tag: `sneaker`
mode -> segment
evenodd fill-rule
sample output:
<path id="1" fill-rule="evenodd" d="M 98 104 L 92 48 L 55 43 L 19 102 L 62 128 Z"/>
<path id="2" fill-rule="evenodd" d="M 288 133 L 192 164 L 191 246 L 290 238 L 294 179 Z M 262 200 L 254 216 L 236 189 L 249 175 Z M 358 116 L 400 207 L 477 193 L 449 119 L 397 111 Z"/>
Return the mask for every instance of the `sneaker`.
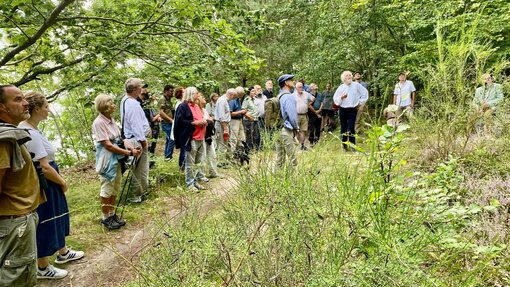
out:
<path id="1" fill-rule="evenodd" d="M 165 160 L 166 161 L 170 161 L 174 158 L 170 157 L 165 157 L 164 161 Z"/>
<path id="2" fill-rule="evenodd" d="M 206 183 L 210 181 L 207 177 L 203 177 L 199 179 L 201 182 L 206 182 Z"/>
<path id="3" fill-rule="evenodd" d="M 187 188 L 188 191 L 195 192 L 199 192 L 199 189 L 194 185 L 189 185 Z"/>
<path id="4" fill-rule="evenodd" d="M 143 199 L 142 201 L 142 196 L 136 196 L 132 198 L 129 201 L 132 203 L 142 203 Z"/>
<path id="5" fill-rule="evenodd" d="M 65 277 L 68 275 L 68 271 L 63 269 L 57 268 L 50 264 L 43 270 L 37 268 L 37 279 L 60 279 Z"/>
<path id="6" fill-rule="evenodd" d="M 125 220 L 124 220 L 116 215 L 115 213 L 113 216 L 112 215 L 114 221 L 118 223 L 121 227 L 126 225 L 126 224 Z"/>
<path id="7" fill-rule="evenodd" d="M 67 254 L 63 255 L 58 254 L 55 260 L 55 263 L 59 264 L 63 264 L 68 262 L 71 261 L 78 260 L 84 257 L 84 252 L 82 251 L 77 251 L 70 249 L 69 248 Z"/>
<path id="8" fill-rule="evenodd" d="M 204 190 L 207 189 L 203 186 L 197 183 L 195 183 L 194 186 L 197 190 Z"/>
<path id="9" fill-rule="evenodd" d="M 101 220 L 101 223 L 107 228 L 111 230 L 118 229 L 122 226 L 117 222 L 114 220 L 113 216 L 109 216 L 108 218 L 104 219 Z"/>

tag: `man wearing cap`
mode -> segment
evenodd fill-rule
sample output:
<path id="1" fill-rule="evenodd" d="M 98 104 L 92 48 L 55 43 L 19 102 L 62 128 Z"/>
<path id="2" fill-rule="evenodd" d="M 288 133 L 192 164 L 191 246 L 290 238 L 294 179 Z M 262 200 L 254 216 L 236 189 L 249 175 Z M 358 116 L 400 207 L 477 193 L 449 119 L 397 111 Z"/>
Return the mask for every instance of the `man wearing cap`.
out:
<path id="1" fill-rule="evenodd" d="M 399 75 L 399 82 L 395 86 L 394 93 L 393 104 L 398 106 L 399 108 L 396 113 L 398 118 L 403 112 L 410 113 L 414 108 L 415 102 L 416 90 L 413 82 L 406 79 L 406 73 L 402 72 Z"/>
<path id="2" fill-rule="evenodd" d="M 283 126 L 281 130 L 279 139 L 276 144 L 277 158 L 277 166 L 281 168 L 284 166 L 286 159 L 290 167 L 294 167 L 297 163 L 295 155 L 297 144 L 296 134 L 299 132 L 298 121 L 298 116 L 296 108 L 296 100 L 294 95 L 289 92 L 295 86 L 293 81 L 294 75 L 285 74 L 279 77 L 278 81 L 280 88 L 280 92 L 278 96 L 280 104 L 280 115 L 283 120 Z"/>
<path id="3" fill-rule="evenodd" d="M 35 209 L 42 203 L 46 201 L 45 195 L 39 184 L 37 173 L 32 162 L 31 157 L 24 143 L 31 140 L 30 134 L 25 130 L 16 127 L 20 122 L 29 118 L 28 103 L 25 99 L 20 89 L 12 85 L 0 85 L 0 275 L 0 286 L 36 286 L 37 282 L 36 251 L 36 229 L 38 222 L 38 215 Z"/>
<path id="4" fill-rule="evenodd" d="M 141 93 L 143 84 L 142 80 L 135 78 L 129 78 L 125 83 L 125 88 L 126 94 L 122 99 L 120 105 L 120 111 L 122 126 L 122 132 L 129 145 L 135 148 L 142 148 L 142 152 L 138 158 L 133 171 L 133 193 L 134 197 L 131 201 L 135 203 L 142 203 L 142 195 L 147 192 L 148 184 L 148 173 L 149 169 L 148 148 L 147 136 L 151 133 L 149 123 L 141 106 L 137 100 Z"/>

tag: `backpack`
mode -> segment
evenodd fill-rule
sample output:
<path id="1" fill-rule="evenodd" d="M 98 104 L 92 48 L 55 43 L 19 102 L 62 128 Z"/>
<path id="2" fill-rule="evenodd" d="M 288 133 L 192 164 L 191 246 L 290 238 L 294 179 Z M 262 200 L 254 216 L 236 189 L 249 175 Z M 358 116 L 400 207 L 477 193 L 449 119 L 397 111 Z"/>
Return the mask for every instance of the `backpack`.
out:
<path id="1" fill-rule="evenodd" d="M 279 103 L 280 97 L 285 94 L 282 94 L 272 98 L 266 100 L 264 104 L 265 114 L 265 126 L 271 128 L 281 127 L 283 124 L 283 122 L 281 118 L 280 105 L 280 101 Z"/>

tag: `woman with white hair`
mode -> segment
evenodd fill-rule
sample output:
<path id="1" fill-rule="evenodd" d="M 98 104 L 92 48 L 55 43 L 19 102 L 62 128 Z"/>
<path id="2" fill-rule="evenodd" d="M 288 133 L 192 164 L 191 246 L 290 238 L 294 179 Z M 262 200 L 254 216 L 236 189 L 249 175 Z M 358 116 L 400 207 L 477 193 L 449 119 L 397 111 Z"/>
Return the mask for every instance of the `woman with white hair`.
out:
<path id="1" fill-rule="evenodd" d="M 204 143 L 207 122 L 204 118 L 204 114 L 200 104 L 200 99 L 201 95 L 195 87 L 187 87 L 184 92 L 183 101 L 176 110 L 174 134 L 175 138 L 175 144 L 177 148 L 185 149 L 185 158 L 184 162 L 185 168 L 185 182 L 187 187 L 191 190 L 197 191 L 204 188 L 198 181 L 206 182 L 210 180 L 203 176 L 201 166 L 204 161 L 205 148 Z"/>
<path id="2" fill-rule="evenodd" d="M 123 145 L 127 148 L 122 148 L 121 132 L 112 116 L 115 110 L 115 105 L 112 96 L 104 94 L 99 94 L 95 99 L 95 106 L 96 110 L 99 114 L 94 121 L 92 127 L 92 132 L 94 137 L 96 150 L 96 171 L 100 176 L 100 196 L 102 217 L 100 222 L 108 229 L 117 229 L 125 225 L 125 221 L 114 213 L 114 208 L 117 194 L 120 189 L 122 178 L 121 166 L 118 162 L 118 160 L 127 156 L 137 156 L 141 154 L 141 149 L 135 149 L 126 144 Z"/>
<path id="3" fill-rule="evenodd" d="M 361 84 L 352 81 L 353 74 L 349 71 L 344 71 L 341 76 L 343 84 L 339 86 L 334 94 L 333 98 L 335 105 L 339 106 L 342 142 L 344 150 L 348 151 L 350 144 L 355 144 L 355 125 L 357 113 L 357 108 L 368 100 L 368 91 Z"/>

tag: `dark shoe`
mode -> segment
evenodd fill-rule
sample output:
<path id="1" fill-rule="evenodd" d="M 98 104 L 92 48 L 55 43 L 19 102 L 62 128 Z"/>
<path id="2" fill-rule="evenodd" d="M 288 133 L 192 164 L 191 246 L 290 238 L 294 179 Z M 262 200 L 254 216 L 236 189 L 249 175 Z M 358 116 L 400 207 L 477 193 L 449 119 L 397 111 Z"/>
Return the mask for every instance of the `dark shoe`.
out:
<path id="1" fill-rule="evenodd" d="M 118 229 L 122 226 L 117 222 L 115 221 L 113 216 L 111 216 L 103 220 L 102 218 L 101 223 L 107 228 L 111 230 Z"/>
<path id="2" fill-rule="evenodd" d="M 113 220 L 118 223 L 121 227 L 126 225 L 126 224 L 125 220 L 124 220 L 116 215 L 115 213 L 113 216 Z"/>

